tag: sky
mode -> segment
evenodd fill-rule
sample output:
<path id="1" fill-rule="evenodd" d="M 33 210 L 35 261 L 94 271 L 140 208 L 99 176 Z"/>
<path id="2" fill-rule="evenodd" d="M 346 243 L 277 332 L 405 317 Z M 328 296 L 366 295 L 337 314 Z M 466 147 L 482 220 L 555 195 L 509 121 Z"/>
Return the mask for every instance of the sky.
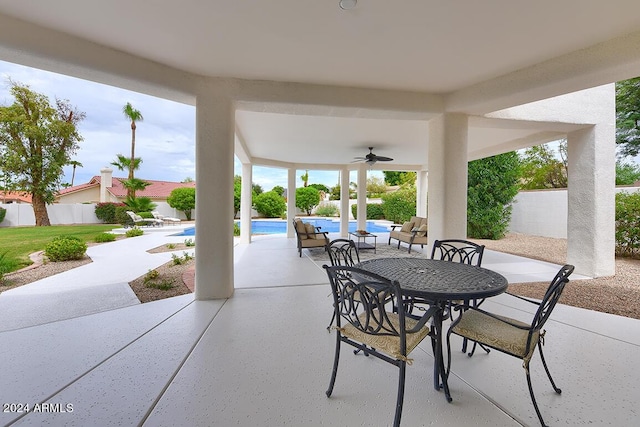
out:
<path id="1" fill-rule="evenodd" d="M 79 125 L 79 131 L 84 140 L 80 142 L 80 148 L 73 158 L 83 165 L 76 169 L 73 185 L 87 183 L 94 176 L 99 175 L 102 168 L 108 166 L 114 169 L 114 176 L 126 178 L 128 171 L 119 171 L 110 165 L 119 153 L 129 157 L 131 146 L 131 135 L 130 122 L 121 111 L 127 102 L 142 113 L 143 120 L 136 123 L 136 157 L 142 157 L 141 167 L 136 173 L 136 178 L 179 182 L 188 178 L 195 179 L 195 107 L 118 88 L 11 63 L 0 61 L 0 105 L 7 106 L 14 102 L 10 89 L 9 78 L 16 83 L 28 85 L 34 91 L 47 96 L 51 104 L 55 106 L 55 99 L 66 99 L 79 110 L 86 113 L 86 117 Z M 287 188 L 287 169 L 253 166 L 253 181 L 267 191 L 277 185 Z M 320 183 L 331 187 L 336 185 L 339 179 L 337 171 L 309 171 L 309 183 Z M 72 183 L 72 166 L 67 166 L 63 183 Z M 241 176 L 241 165 L 236 157 L 235 162 L 235 173 Z M 303 186 L 300 177 L 305 171 L 297 171 L 297 186 Z M 350 181 L 357 180 L 354 173 Z"/>

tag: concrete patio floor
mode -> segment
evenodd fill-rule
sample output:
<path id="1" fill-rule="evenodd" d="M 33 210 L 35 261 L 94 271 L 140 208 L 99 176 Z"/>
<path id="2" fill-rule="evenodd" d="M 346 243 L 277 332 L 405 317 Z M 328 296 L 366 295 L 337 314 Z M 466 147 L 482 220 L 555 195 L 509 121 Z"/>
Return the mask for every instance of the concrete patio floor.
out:
<path id="1" fill-rule="evenodd" d="M 397 368 L 375 359 L 356 356 L 343 347 L 336 387 L 330 400 L 324 394 L 329 381 L 335 338 L 326 329 L 332 310 L 326 274 L 309 257 L 298 258 L 294 239 L 262 235 L 249 245 L 235 246 L 235 295 L 228 300 L 194 301 L 192 294 L 145 304 L 137 304 L 56 320 L 51 317 L 40 325 L 15 327 L 0 333 L 0 403 L 30 405 L 31 413 L 17 412 L 18 405 L 0 413 L 0 425 L 45 425 L 248 426 L 391 425 L 397 380 Z M 548 383 L 537 353 L 531 362 L 534 387 L 542 413 L 549 425 L 637 425 L 640 375 L 635 366 L 640 357 L 640 321 L 559 304 L 547 325 L 545 353 L 553 377 L 564 392 L 557 396 Z M 454 402 L 447 403 L 442 393 L 432 388 L 432 353 L 427 340 L 412 354 L 415 361 L 408 369 L 402 424 L 406 426 L 441 425 L 534 426 L 539 424 L 530 401 L 521 361 L 502 354 L 478 352 L 472 359 L 459 352 L 460 342 L 455 340 L 450 385 Z M 510 280 L 550 280 L 559 266 L 488 251 L 482 265 L 500 272 Z M 532 318 L 531 307 L 503 294 L 484 303 L 487 309 L 524 320 Z M 163 233 L 149 235 L 130 245 L 119 246 L 116 252 L 126 257 L 139 256 L 147 244 L 155 248 Z M 124 268 L 95 258 L 91 280 Z M 64 281 L 79 284 L 90 278 L 66 277 Z M 44 292 L 33 292 L 32 299 L 49 297 Z M 112 281 L 116 285 L 130 279 L 120 277 Z M 573 280 L 568 286 L 580 286 L 580 280 Z M 130 268 L 152 268 L 145 259 L 143 266 Z M 377 244 L 386 244 L 386 238 L 380 237 Z"/>

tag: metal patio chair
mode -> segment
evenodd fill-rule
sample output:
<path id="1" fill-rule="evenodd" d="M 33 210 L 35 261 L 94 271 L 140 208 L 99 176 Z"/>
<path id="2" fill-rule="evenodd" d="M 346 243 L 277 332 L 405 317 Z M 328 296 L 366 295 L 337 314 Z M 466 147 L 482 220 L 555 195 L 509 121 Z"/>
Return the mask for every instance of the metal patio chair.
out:
<path id="1" fill-rule="evenodd" d="M 332 266 L 353 266 L 359 263 L 360 261 L 358 249 L 354 241 L 346 239 L 334 239 L 329 243 L 328 250 L 330 261 Z M 329 331 L 332 326 L 336 316 L 334 310 L 330 323 L 327 327 Z"/>
<path id="2" fill-rule="evenodd" d="M 450 337 L 452 333 L 523 360 L 523 365 L 532 402 L 541 425 L 545 425 L 535 398 L 530 378 L 529 363 L 537 346 L 547 375 L 555 392 L 561 394 L 561 389 L 556 386 L 547 367 L 542 348 L 546 331 L 542 329 L 559 299 L 574 269 L 573 265 L 564 265 L 558 272 L 550 284 L 543 298 L 540 302 L 517 296 L 519 298 L 538 307 L 531 323 L 526 323 L 510 318 L 493 314 L 473 306 L 467 307 L 459 306 L 454 309 L 460 311 L 460 316 L 453 321 L 447 333 L 447 342 L 448 360 L 447 373 L 450 369 L 451 359 Z"/>
<path id="3" fill-rule="evenodd" d="M 355 267 L 341 266 L 324 266 L 330 281 L 334 302 L 334 312 L 336 316 L 336 344 L 333 368 L 330 383 L 326 394 L 329 398 L 333 391 L 337 374 L 341 343 L 343 342 L 363 351 L 367 355 L 371 355 L 398 367 L 399 373 L 394 426 L 400 425 L 404 395 L 406 370 L 406 365 L 413 363 L 409 356 L 410 352 L 431 332 L 426 324 L 429 319 L 428 315 L 419 320 L 405 317 L 402 301 L 403 297 L 402 291 L 397 281 L 390 281 L 380 276 Z"/>

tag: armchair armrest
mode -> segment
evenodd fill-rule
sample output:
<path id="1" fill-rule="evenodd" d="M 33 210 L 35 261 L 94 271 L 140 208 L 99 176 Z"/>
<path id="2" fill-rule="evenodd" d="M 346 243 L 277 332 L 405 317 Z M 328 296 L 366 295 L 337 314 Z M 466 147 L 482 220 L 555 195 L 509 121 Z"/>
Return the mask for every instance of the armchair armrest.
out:
<path id="1" fill-rule="evenodd" d="M 534 304 L 538 306 L 540 305 L 540 302 L 532 300 L 528 298 L 517 295 L 509 292 L 506 292 L 504 293 L 514 297 L 530 303 Z"/>
<path id="2" fill-rule="evenodd" d="M 390 227 L 391 227 L 391 231 L 393 231 L 396 229 L 394 228 L 401 227 L 403 226 L 401 224 L 391 224 Z"/>

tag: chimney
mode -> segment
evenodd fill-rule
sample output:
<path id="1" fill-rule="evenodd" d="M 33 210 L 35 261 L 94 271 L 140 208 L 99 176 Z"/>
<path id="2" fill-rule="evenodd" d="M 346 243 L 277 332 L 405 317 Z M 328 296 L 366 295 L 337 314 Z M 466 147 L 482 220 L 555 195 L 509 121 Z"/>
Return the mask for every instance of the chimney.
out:
<path id="1" fill-rule="evenodd" d="M 105 166 L 101 171 L 100 192 L 100 201 L 101 203 L 110 201 L 107 189 L 112 187 L 112 174 L 113 170 Z"/>

